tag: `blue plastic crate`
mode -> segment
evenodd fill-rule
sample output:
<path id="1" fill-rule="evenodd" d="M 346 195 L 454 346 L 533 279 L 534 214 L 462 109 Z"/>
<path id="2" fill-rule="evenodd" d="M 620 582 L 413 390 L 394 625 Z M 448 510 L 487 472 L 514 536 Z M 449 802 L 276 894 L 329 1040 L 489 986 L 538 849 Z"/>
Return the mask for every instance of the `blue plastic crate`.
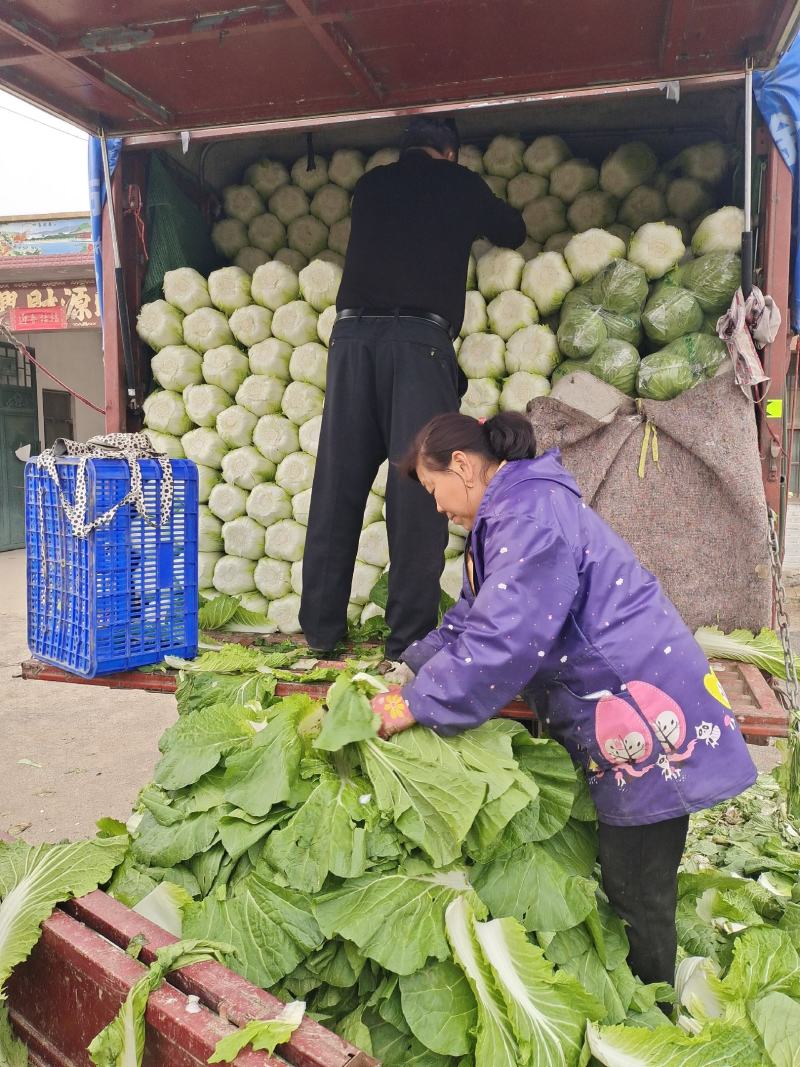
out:
<path id="1" fill-rule="evenodd" d="M 149 526 L 130 504 L 120 508 L 111 523 L 82 538 L 74 536 L 60 501 L 58 490 L 48 473 L 33 461 L 26 463 L 25 484 L 29 647 L 36 657 L 85 678 L 156 663 L 169 654 L 190 658 L 196 656 L 198 640 L 198 491 L 196 466 L 188 460 L 171 460 L 175 491 L 171 517 L 165 526 Z M 127 461 L 100 457 L 86 462 L 87 516 L 89 522 L 125 497 L 131 485 Z M 158 519 L 162 471 L 157 460 L 140 460 L 146 513 Z M 66 499 L 74 504 L 78 458 L 61 458 L 57 463 L 60 483 Z"/>

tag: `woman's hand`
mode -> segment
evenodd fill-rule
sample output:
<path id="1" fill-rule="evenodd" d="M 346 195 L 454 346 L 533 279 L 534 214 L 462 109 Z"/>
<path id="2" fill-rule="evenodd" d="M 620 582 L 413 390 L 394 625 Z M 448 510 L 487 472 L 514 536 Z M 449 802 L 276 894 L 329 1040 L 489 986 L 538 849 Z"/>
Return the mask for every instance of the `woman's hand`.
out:
<path id="1" fill-rule="evenodd" d="M 378 735 L 385 739 L 414 725 L 415 721 L 399 687 L 394 687 L 388 692 L 379 694 L 371 700 L 371 706 L 373 710 L 381 719 L 382 724 Z"/>

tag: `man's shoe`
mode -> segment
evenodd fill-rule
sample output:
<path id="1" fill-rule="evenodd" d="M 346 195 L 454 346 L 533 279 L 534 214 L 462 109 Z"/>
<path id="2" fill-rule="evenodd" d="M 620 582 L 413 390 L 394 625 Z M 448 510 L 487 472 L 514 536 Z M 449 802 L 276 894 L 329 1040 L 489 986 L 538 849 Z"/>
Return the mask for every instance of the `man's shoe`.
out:
<path id="1" fill-rule="evenodd" d="M 333 648 L 314 648 L 309 645 L 308 650 L 309 657 L 316 659 L 330 661 L 342 659 L 343 654 L 343 650 L 341 646 Z"/>

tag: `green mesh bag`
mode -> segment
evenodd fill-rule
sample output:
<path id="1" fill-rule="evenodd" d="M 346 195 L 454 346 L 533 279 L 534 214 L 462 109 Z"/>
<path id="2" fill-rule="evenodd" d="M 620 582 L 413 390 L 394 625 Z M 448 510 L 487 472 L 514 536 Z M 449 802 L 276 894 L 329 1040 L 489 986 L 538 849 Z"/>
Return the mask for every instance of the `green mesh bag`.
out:
<path id="1" fill-rule="evenodd" d="M 189 265 L 206 277 L 220 262 L 210 238 L 210 226 L 198 203 L 187 194 L 171 172 L 170 161 L 165 161 L 161 154 L 153 153 L 149 165 L 145 213 L 149 256 L 142 294 L 143 303 L 161 298 L 164 274 L 170 270 Z"/>

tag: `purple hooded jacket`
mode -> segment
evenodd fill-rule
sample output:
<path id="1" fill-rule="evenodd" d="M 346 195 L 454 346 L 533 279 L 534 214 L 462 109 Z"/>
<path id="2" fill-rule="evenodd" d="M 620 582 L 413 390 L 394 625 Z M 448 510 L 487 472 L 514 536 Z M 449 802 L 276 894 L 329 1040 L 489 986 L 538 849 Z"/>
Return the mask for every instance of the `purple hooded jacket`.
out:
<path id="1" fill-rule="evenodd" d="M 638 561 L 633 551 L 582 499 L 576 484 L 553 450 L 533 460 L 512 461 L 500 469 L 486 488 L 470 538 L 474 570 L 474 593 L 465 574 L 462 596 L 435 631 L 406 649 L 403 658 L 417 676 L 402 692 L 417 722 L 447 735 L 480 725 L 522 691 L 535 705 L 547 729 L 584 768 L 601 822 L 623 826 L 657 822 L 705 808 L 741 792 L 755 781 L 756 771 L 724 693 L 698 644 L 655 578 Z"/>

